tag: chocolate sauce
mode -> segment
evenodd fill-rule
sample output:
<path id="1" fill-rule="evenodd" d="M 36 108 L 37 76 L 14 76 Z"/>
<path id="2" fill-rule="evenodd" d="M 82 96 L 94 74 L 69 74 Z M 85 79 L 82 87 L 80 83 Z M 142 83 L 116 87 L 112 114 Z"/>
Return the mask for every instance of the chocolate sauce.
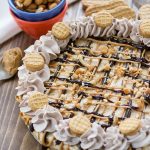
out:
<path id="1" fill-rule="evenodd" d="M 132 106 L 133 108 L 132 104 L 132 101 L 130 99 L 128 105 L 130 108 L 127 108 L 124 116 L 125 118 L 129 118 L 131 115 L 132 108 L 131 110 Z"/>
<path id="2" fill-rule="evenodd" d="M 63 103 L 57 102 L 53 102 L 49 101 L 48 104 L 53 106 L 54 107 L 58 108 L 59 109 L 62 107 Z"/>
<path id="3" fill-rule="evenodd" d="M 58 145 L 60 145 L 62 142 L 58 140 L 56 140 L 55 144 Z"/>
<path id="4" fill-rule="evenodd" d="M 91 117 L 90 122 L 92 123 L 96 121 L 96 118 L 95 117 Z"/>
<path id="5" fill-rule="evenodd" d="M 78 97 L 82 96 L 81 95 L 85 97 L 89 96 L 88 95 L 82 91 L 81 91 L 79 92 L 78 93 Z"/>
<path id="6" fill-rule="evenodd" d="M 99 87 L 95 86 L 88 82 L 85 82 L 78 80 L 71 79 L 73 73 L 70 74 L 69 79 L 57 77 L 57 72 L 62 68 L 57 68 L 57 70 L 55 74 L 49 79 L 52 79 L 57 78 L 57 79 L 71 83 L 75 83 L 79 85 L 90 87 L 98 89 L 110 90 L 104 87 Z M 98 38 L 103 41 L 110 40 L 114 42 L 126 44 L 128 44 L 138 49 L 142 52 L 145 48 L 145 46 L 141 44 L 138 44 L 127 39 L 119 39 L 115 37 L 112 37 L 108 38 Z M 104 116 L 104 115 L 94 111 L 92 112 L 88 112 L 87 110 L 83 110 L 79 108 L 75 107 L 71 109 L 66 109 L 69 110 L 78 111 L 82 112 L 86 114 L 91 114 L 96 115 L 102 117 L 108 117 L 109 121 L 108 120 L 108 124 L 102 124 L 102 127 L 106 128 L 112 125 L 113 123 L 113 116 Z M 74 73 L 78 67 L 83 66 L 80 62 L 79 60 L 73 61 L 67 59 L 68 54 L 63 54 L 63 57 L 57 59 L 57 62 L 66 63 L 74 63 L 79 65 L 81 66 L 75 66 L 73 70 Z M 131 61 L 135 61 L 140 63 L 138 64 L 144 66 L 148 67 L 149 66 L 148 62 L 149 63 L 141 54 L 141 58 L 131 55 L 131 58 L 127 60 Z M 131 116 L 131 111 L 134 110 L 138 110 L 138 107 L 132 106 L 132 100 L 129 100 L 129 103 L 126 105 L 124 106 L 129 106 L 129 108 L 126 108 L 126 111 L 124 116 L 120 118 L 122 120 Z M 55 102 L 49 102 L 49 104 L 59 109 L 63 107 L 63 102 L 53 103 Z M 107 84 L 107 81 L 109 77 L 110 71 L 107 71 L 106 70 L 104 79 L 102 80 L 102 84 Z M 98 57 L 91 54 L 90 54 L 88 50 L 84 50 L 80 53 L 86 56 L 89 56 Z M 95 95 L 91 97 L 96 100 L 102 100 L 105 98 L 101 95 Z M 75 52 L 73 52 L 71 48 L 68 46 L 65 51 L 65 52 L 76 55 L 75 54 Z M 84 97 L 88 97 L 88 95 L 82 91 L 78 92 L 78 97 L 80 96 Z M 111 89 L 112 92 L 121 93 L 123 96 L 124 94 L 122 90 L 115 90 Z M 144 96 L 145 100 L 150 101 L 150 95 L 146 95 Z M 114 56 L 110 57 L 118 60 L 120 59 L 118 55 L 117 53 L 117 55 L 112 55 Z M 120 46 L 118 51 L 122 51 L 126 48 L 124 46 Z M 112 67 L 117 62 L 113 61 L 110 61 L 110 66 Z M 92 117 L 90 121 L 93 123 L 97 119 L 94 117 Z M 148 82 L 150 85 L 150 80 L 144 79 L 140 79 L 143 80 L 144 82 Z M 69 117 L 72 118 L 74 115 L 74 113 L 71 113 Z M 125 75 L 130 77 L 132 76 L 127 73 L 129 72 L 126 72 Z M 139 79 L 139 76 L 135 76 L 137 77 L 131 77 L 134 79 Z M 107 56 L 106 55 L 102 55 L 102 57 L 107 58 Z M 108 100 L 110 103 L 114 103 L 112 101 Z M 67 92 L 64 89 L 63 93 Z M 128 66 L 127 66 L 127 70 L 129 69 Z M 126 63 L 126 65 L 130 64 L 128 63 Z M 83 46 L 79 46 L 79 48 L 81 47 Z"/>
<path id="7" fill-rule="evenodd" d="M 131 115 L 131 109 L 129 108 L 127 108 L 124 116 L 125 118 L 129 118 Z"/>
<path id="8" fill-rule="evenodd" d="M 80 53 L 87 56 L 89 55 L 89 51 L 88 50 L 84 50 Z"/>
<path id="9" fill-rule="evenodd" d="M 74 117 L 74 113 L 71 113 L 69 117 L 71 118 Z"/>
<path id="10" fill-rule="evenodd" d="M 58 74 L 58 72 L 61 68 L 61 65 L 58 65 L 55 73 L 54 72 L 54 76 L 55 78 Z"/>
<path id="11" fill-rule="evenodd" d="M 145 94 L 144 98 L 149 104 L 150 102 L 150 94 L 146 95 Z"/>
<path id="12" fill-rule="evenodd" d="M 100 95 L 99 95 L 92 96 L 93 99 L 98 100 L 103 100 L 104 98 L 104 97 Z"/>
<path id="13" fill-rule="evenodd" d="M 109 125 L 111 126 L 113 123 L 113 116 L 108 117 L 109 119 Z"/>
<path id="14" fill-rule="evenodd" d="M 32 122 L 29 126 L 29 128 L 30 132 L 34 132 L 34 128 Z"/>

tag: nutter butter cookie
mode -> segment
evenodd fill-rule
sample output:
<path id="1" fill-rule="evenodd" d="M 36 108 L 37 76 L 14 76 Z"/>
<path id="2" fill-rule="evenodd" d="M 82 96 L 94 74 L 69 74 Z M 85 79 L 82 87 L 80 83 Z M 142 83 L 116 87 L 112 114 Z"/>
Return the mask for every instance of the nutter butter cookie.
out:
<path id="1" fill-rule="evenodd" d="M 70 29 L 69 28 L 66 24 L 62 22 L 59 22 L 55 24 L 52 28 L 52 33 L 56 38 L 60 40 L 65 40 L 68 36 L 69 38 L 70 33 Z"/>
<path id="2" fill-rule="evenodd" d="M 28 103 L 29 107 L 33 110 L 36 110 L 42 108 L 46 105 L 48 104 L 48 96 L 42 93 L 38 92 L 34 93 L 29 97 L 29 102 Z"/>
<path id="3" fill-rule="evenodd" d="M 126 5 L 123 0 L 109 0 L 111 1 L 106 1 L 103 3 L 98 4 L 89 6 L 86 10 L 85 12 L 86 16 L 89 16 L 93 14 L 94 13 L 101 12 L 99 11 L 105 10 L 109 10 L 117 8 L 121 6 L 126 6 Z"/>
<path id="4" fill-rule="evenodd" d="M 35 52 L 33 52 L 28 54 L 24 57 L 24 63 L 26 67 L 28 70 L 33 72 L 38 71 L 44 68 L 44 62 L 45 64 L 44 59 L 39 53 Z"/>
<path id="5" fill-rule="evenodd" d="M 150 38 L 150 19 L 144 19 L 146 20 L 142 20 L 140 26 L 140 33 L 143 37 L 148 38 Z"/>
<path id="6" fill-rule="evenodd" d="M 90 6 L 95 5 L 99 5 L 100 3 L 100 6 L 103 2 L 104 4 L 108 2 L 109 1 L 103 0 L 91 0 L 93 1 L 89 0 L 82 0 L 83 8 L 85 9 L 89 7 Z"/>
<path id="7" fill-rule="evenodd" d="M 113 20 L 113 16 L 109 13 L 107 11 L 103 11 L 101 12 L 100 12 L 94 15 L 94 20 L 97 26 L 104 28 L 112 24 Z"/>
<path id="8" fill-rule="evenodd" d="M 126 18 L 130 19 L 135 18 L 135 14 L 134 10 L 130 8 L 127 6 L 119 6 L 119 7 L 109 10 L 107 10 L 109 14 L 110 13 L 114 18 L 122 19 L 120 18 Z"/>
<path id="9" fill-rule="evenodd" d="M 91 125 L 90 121 L 87 117 L 80 115 L 82 116 L 79 115 L 74 117 L 70 120 L 69 125 L 70 129 L 72 133 L 79 135 L 83 134 L 84 133 L 89 129 L 90 129 Z"/>
<path id="10" fill-rule="evenodd" d="M 119 128 L 121 133 L 125 135 L 132 135 L 136 133 L 140 130 L 141 126 L 141 121 L 138 119 L 132 118 L 128 118 L 126 119 L 120 123 Z"/>
<path id="11" fill-rule="evenodd" d="M 150 4 L 146 4 L 144 5 L 139 9 L 139 13 L 138 13 L 141 20 L 146 19 L 150 19 Z"/>

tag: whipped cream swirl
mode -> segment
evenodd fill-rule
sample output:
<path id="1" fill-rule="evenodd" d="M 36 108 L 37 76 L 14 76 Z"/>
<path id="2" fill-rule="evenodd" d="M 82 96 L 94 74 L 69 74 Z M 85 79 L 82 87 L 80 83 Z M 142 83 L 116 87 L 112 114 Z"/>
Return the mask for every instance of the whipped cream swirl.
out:
<path id="1" fill-rule="evenodd" d="M 54 37 L 59 47 L 63 49 L 66 48 L 66 47 L 68 44 L 70 40 L 70 35 L 68 38 L 64 40 L 60 40 L 56 38 L 54 36 L 53 39 Z M 49 36 L 53 36 L 52 35 L 51 31 L 47 31 L 49 32 L 45 35 Z"/>
<path id="2" fill-rule="evenodd" d="M 57 54 L 61 53 L 60 52 L 60 46 L 59 48 L 58 44 L 53 35 L 49 34 L 45 35 L 44 35 L 40 37 L 40 39 L 35 41 L 34 45 L 31 46 L 25 50 L 26 53 L 31 52 L 38 52 L 45 58 L 45 62 L 48 64 L 50 61 L 51 60 L 55 59 L 57 58 Z"/>
<path id="3" fill-rule="evenodd" d="M 43 82 L 47 81 L 49 79 L 50 75 L 49 67 L 46 64 L 42 70 L 34 72 L 30 72 L 26 69 L 24 65 L 23 65 L 17 69 L 19 70 L 18 73 L 19 81 L 18 85 L 19 84 L 17 88 L 15 88 L 19 91 L 17 93 L 18 97 L 20 95 L 26 94 L 27 92 L 34 91 L 44 92 L 45 88 Z"/>
<path id="4" fill-rule="evenodd" d="M 104 143 L 104 131 L 102 127 L 96 123 L 93 123 L 92 126 L 93 127 L 86 132 L 80 137 L 81 145 L 81 146 L 83 149 L 94 150 L 101 149 Z"/>
<path id="5" fill-rule="evenodd" d="M 112 35 L 115 35 L 116 31 L 115 28 L 116 24 L 114 19 L 114 21 L 111 25 L 105 28 L 98 27 L 95 23 L 93 19 L 93 17 L 87 16 L 89 17 L 84 17 L 80 18 L 76 21 L 70 23 L 69 26 L 70 26 L 72 30 L 71 31 L 72 36 L 71 37 L 72 40 L 76 40 L 78 38 L 87 38 L 89 36 L 101 37 L 105 36 L 108 37 Z"/>
<path id="6" fill-rule="evenodd" d="M 69 119 L 65 120 L 61 120 L 57 126 L 56 125 L 56 130 L 57 130 L 54 134 L 55 138 L 60 141 L 63 141 L 65 144 L 74 145 L 78 144 L 80 142 L 80 138 L 75 136 L 76 135 L 72 135 L 69 130 Z"/>
<path id="7" fill-rule="evenodd" d="M 136 134 L 132 136 L 127 136 L 129 144 L 130 143 L 131 143 L 133 148 L 140 148 L 145 147 L 149 145 L 150 145 L 150 117 L 148 118 L 142 119 L 142 127 L 140 131 Z"/>
<path id="8" fill-rule="evenodd" d="M 149 47 L 150 47 L 150 38 L 145 38 L 140 35 L 139 29 L 141 21 L 137 20 L 138 21 L 134 21 L 133 24 L 132 32 L 130 33 L 130 37 L 133 41 L 138 42 L 142 42 Z"/>
<path id="9" fill-rule="evenodd" d="M 19 105 L 20 109 L 20 112 L 24 113 L 30 116 L 34 116 L 35 115 L 35 111 L 34 111 L 28 106 L 28 102 L 29 98 L 34 92 L 28 92 L 28 93 L 22 96 L 22 100 Z"/>
<path id="10" fill-rule="evenodd" d="M 118 127 L 112 127 L 114 126 L 107 128 L 105 135 L 104 142 L 105 150 L 127 150 L 129 146 L 129 144 L 127 140 L 123 135 L 119 133 L 119 131 Z"/>
<path id="11" fill-rule="evenodd" d="M 125 18 L 120 20 L 118 19 L 116 19 L 116 30 L 118 31 L 117 36 L 126 38 L 129 37 L 130 34 L 132 30 L 133 24 L 132 26 L 133 22 L 132 24 L 133 21 L 131 20 L 127 20 L 129 19 Z"/>
<path id="12" fill-rule="evenodd" d="M 51 106 L 47 105 L 42 109 L 40 109 L 35 112 L 35 116 L 32 118 L 31 123 L 33 123 L 34 130 L 38 132 L 42 132 L 46 131 L 49 132 L 53 132 L 57 129 L 55 128 L 59 121 L 63 119 L 61 113 L 55 108 Z"/>

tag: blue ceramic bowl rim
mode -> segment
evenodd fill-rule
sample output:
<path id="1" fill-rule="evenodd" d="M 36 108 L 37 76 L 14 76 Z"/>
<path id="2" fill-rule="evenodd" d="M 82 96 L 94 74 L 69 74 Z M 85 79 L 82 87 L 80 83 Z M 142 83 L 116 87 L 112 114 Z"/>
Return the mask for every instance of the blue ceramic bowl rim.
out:
<path id="1" fill-rule="evenodd" d="M 35 15 L 36 16 L 40 14 L 45 14 L 49 13 L 54 10 L 58 8 L 61 4 L 65 2 L 67 0 L 61 0 L 59 4 L 55 7 L 50 10 L 49 10 L 45 12 L 41 12 L 35 13 L 23 11 L 17 8 L 16 7 L 14 3 L 14 0 L 8 0 L 8 2 L 11 8 L 13 8 L 12 11 L 14 9 L 19 12 L 23 14 L 30 15 Z"/>

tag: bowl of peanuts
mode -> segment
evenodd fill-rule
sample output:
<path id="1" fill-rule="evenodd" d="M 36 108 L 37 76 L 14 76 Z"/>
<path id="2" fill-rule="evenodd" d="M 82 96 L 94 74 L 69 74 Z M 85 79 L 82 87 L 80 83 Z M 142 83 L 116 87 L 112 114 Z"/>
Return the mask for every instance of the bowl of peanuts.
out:
<path id="1" fill-rule="evenodd" d="M 12 16 L 16 22 L 24 32 L 25 32 L 30 36 L 35 39 L 39 39 L 40 37 L 40 36 L 44 35 L 50 30 L 51 30 L 53 25 L 57 22 L 61 22 L 63 19 L 66 13 L 68 6 L 67 1 L 62 11 L 56 16 L 47 20 L 43 21 L 34 22 L 23 20 L 16 16 L 12 10 L 10 8 L 10 12 Z"/>
<path id="2" fill-rule="evenodd" d="M 15 15 L 21 19 L 28 21 L 36 22 L 37 21 L 42 21 L 47 20 L 56 16 L 62 11 L 65 6 L 66 2 L 66 0 L 8 0 L 8 1 L 10 8 Z"/>

